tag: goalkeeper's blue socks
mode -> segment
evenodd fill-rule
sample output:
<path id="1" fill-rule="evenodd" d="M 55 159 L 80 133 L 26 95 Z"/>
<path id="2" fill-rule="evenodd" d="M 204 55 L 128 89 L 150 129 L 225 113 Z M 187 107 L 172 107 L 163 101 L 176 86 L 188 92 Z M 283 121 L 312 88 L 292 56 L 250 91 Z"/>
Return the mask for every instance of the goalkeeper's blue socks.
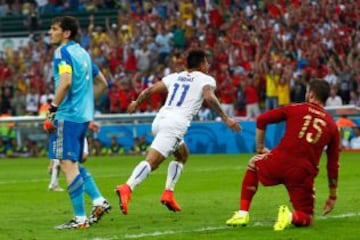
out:
<path id="1" fill-rule="evenodd" d="M 86 216 L 84 198 L 84 184 L 82 176 L 79 173 L 74 179 L 68 187 L 68 191 L 72 204 L 74 211 L 76 217 L 81 217 Z"/>
<path id="2" fill-rule="evenodd" d="M 79 168 L 80 174 L 82 177 L 84 181 L 84 186 L 86 194 L 90 195 L 89 196 L 92 200 L 94 205 L 102 205 L 105 200 L 99 190 L 95 182 L 95 181 L 90 172 L 89 173 L 85 167 L 80 165 Z"/>

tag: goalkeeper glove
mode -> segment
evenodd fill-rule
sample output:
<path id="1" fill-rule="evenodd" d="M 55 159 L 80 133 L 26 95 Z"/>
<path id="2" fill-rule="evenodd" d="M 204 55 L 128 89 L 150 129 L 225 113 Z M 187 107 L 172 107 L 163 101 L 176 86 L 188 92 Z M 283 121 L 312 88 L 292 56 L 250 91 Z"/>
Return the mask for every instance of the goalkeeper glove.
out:
<path id="1" fill-rule="evenodd" d="M 53 122 L 55 118 L 56 112 L 58 108 L 58 106 L 54 105 L 56 104 L 51 103 L 46 115 L 46 117 L 49 121 Z"/>
<path id="2" fill-rule="evenodd" d="M 49 132 L 47 133 L 51 133 L 55 131 L 56 127 L 50 120 L 46 119 L 43 124 L 43 127 L 44 131 Z"/>
<path id="3" fill-rule="evenodd" d="M 56 128 L 53 122 L 55 118 L 56 112 L 58 108 L 57 106 L 52 103 L 51 103 L 46 115 L 46 119 L 43 124 L 43 128 L 46 132 L 50 133 L 54 132 Z"/>

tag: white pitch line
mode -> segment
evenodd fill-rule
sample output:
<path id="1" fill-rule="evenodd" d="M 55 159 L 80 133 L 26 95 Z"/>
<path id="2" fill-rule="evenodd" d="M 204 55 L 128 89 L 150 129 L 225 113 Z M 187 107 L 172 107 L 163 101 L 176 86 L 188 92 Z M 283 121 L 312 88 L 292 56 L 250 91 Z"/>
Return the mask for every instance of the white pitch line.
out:
<path id="1" fill-rule="evenodd" d="M 0 181 L 0 185 L 12 184 L 25 183 L 30 183 L 43 182 L 48 181 L 50 180 L 43 178 L 45 179 L 35 179 L 19 180 L 10 180 Z"/>
<path id="2" fill-rule="evenodd" d="M 186 233 L 205 232 L 210 231 L 225 230 L 230 229 L 228 230 L 234 229 L 234 228 L 227 226 L 216 226 L 212 227 L 205 227 L 196 229 L 188 230 L 174 230 L 158 231 L 146 233 L 132 234 L 126 234 L 121 237 L 120 236 L 116 236 L 107 238 L 97 237 L 96 237 L 91 240 L 106 240 L 129 239 L 138 239 L 146 237 L 152 237 L 170 235 L 182 234 Z M 355 217 L 360 216 L 360 212 L 358 213 L 347 213 L 336 215 L 322 216 L 318 216 L 317 219 L 319 220 L 323 220 L 333 218 L 342 218 Z M 250 226 L 254 226 L 267 227 L 271 226 L 270 222 L 255 222 L 250 224 Z"/>
<path id="3" fill-rule="evenodd" d="M 334 215 L 322 216 L 318 217 L 318 219 L 322 219 L 337 218 L 342 218 L 353 217 L 360 216 L 360 213 L 344 213 L 346 214 Z"/>
<path id="4" fill-rule="evenodd" d="M 196 229 L 185 231 L 179 230 L 175 230 L 159 231 L 148 233 L 130 234 L 126 234 L 125 233 L 124 238 L 129 239 L 137 239 L 147 237 L 154 237 L 158 236 L 171 235 L 187 233 L 200 232 L 215 231 L 217 230 L 234 229 L 228 226 L 218 226 L 216 227 L 207 227 Z M 323 216 L 317 217 L 317 219 L 321 220 L 333 218 L 340 218 L 355 217 L 360 216 L 360 212 L 358 213 L 348 213 L 337 215 Z M 262 222 L 255 222 L 251 224 L 250 225 L 250 226 L 254 226 L 267 227 L 271 226 L 273 224 Z M 96 239 L 99 240 L 114 240 L 117 238 L 110 238 L 108 239 Z"/>
<path id="5" fill-rule="evenodd" d="M 217 227 L 207 227 L 196 229 L 186 231 L 178 230 L 157 231 L 155 232 L 149 233 L 131 234 L 126 234 L 125 233 L 124 238 L 129 239 L 134 239 L 146 237 L 151 237 L 167 235 L 172 235 L 186 233 L 201 232 L 212 231 L 228 229 L 230 228 L 227 226 L 219 226 Z"/>
<path id="6" fill-rule="evenodd" d="M 14 180 L 7 180 L 1 181 L 0 179 L 0 185 L 12 184 L 25 183 L 29 183 L 46 182 L 50 180 L 48 179 L 43 178 L 41 179 L 34 179 Z M 228 168 L 222 167 L 224 168 L 210 168 L 194 169 L 190 169 L 185 171 L 188 172 L 209 172 L 222 170 L 223 171 L 229 170 L 233 171 L 235 170 L 244 169 L 244 167 L 240 167 Z M 114 178 L 125 177 L 128 175 L 124 173 L 123 174 L 109 175 L 95 175 L 96 179 L 105 178 Z M 153 175 L 164 174 L 163 172 L 155 172 L 151 174 Z"/>

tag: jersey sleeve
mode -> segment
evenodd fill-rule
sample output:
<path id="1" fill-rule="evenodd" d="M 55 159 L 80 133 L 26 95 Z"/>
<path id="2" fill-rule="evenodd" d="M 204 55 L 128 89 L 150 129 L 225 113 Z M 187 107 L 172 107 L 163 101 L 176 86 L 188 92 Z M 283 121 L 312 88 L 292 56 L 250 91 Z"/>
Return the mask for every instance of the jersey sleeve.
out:
<path id="1" fill-rule="evenodd" d="M 289 104 L 289 106 L 281 107 L 265 112 L 258 117 L 257 119 L 256 126 L 258 129 L 265 130 L 267 125 L 273 123 L 275 123 L 283 121 L 287 119 L 287 115 L 288 109 L 290 106 Z"/>
<path id="2" fill-rule="evenodd" d="M 92 76 L 95 77 L 99 74 L 100 71 L 96 64 L 92 61 Z"/>
<path id="3" fill-rule="evenodd" d="M 56 50 L 54 60 L 54 64 L 55 68 L 57 68 L 59 75 L 60 75 L 64 73 L 72 73 L 72 63 L 70 55 L 66 48 L 62 47 Z"/>
<path id="4" fill-rule="evenodd" d="M 216 82 L 214 78 L 210 76 L 208 76 L 205 78 L 204 79 L 202 86 L 202 87 L 207 86 L 207 85 L 212 87 L 214 90 L 216 87 Z"/>
<path id="5" fill-rule="evenodd" d="M 169 86 L 170 88 L 172 81 L 173 83 L 173 79 L 176 79 L 178 74 L 176 73 L 172 73 L 174 74 L 170 74 L 162 78 L 163 83 L 165 84 L 167 89 L 169 89 Z"/>

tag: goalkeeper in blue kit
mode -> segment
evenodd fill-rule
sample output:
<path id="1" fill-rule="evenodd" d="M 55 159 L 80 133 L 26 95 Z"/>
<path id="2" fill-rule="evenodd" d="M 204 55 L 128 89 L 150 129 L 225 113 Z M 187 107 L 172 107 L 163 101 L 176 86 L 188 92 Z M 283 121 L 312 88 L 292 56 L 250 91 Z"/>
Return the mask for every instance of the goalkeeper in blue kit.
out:
<path id="1" fill-rule="evenodd" d="M 53 75 L 55 83 L 55 94 L 52 102 L 47 114 L 47 119 L 44 128 L 50 133 L 49 138 L 49 159 L 60 159 L 60 167 L 65 176 L 67 187 L 74 213 L 74 217 L 70 221 L 55 227 L 57 229 L 80 229 L 89 227 L 90 223 L 85 211 L 84 192 L 86 191 L 98 206 L 94 206 L 91 216 L 95 215 L 96 222 L 110 207 L 107 201 L 101 195 L 97 188 L 94 180 L 85 167 L 79 167 L 82 157 L 84 145 L 84 140 L 88 127 L 90 121 L 93 121 L 94 111 L 94 100 L 106 91 L 107 87 L 107 83 L 103 75 L 96 66 L 92 63 L 89 53 L 74 41 L 79 31 L 79 25 L 76 18 L 68 16 L 53 18 L 49 32 L 50 44 L 56 47 L 53 58 Z"/>

